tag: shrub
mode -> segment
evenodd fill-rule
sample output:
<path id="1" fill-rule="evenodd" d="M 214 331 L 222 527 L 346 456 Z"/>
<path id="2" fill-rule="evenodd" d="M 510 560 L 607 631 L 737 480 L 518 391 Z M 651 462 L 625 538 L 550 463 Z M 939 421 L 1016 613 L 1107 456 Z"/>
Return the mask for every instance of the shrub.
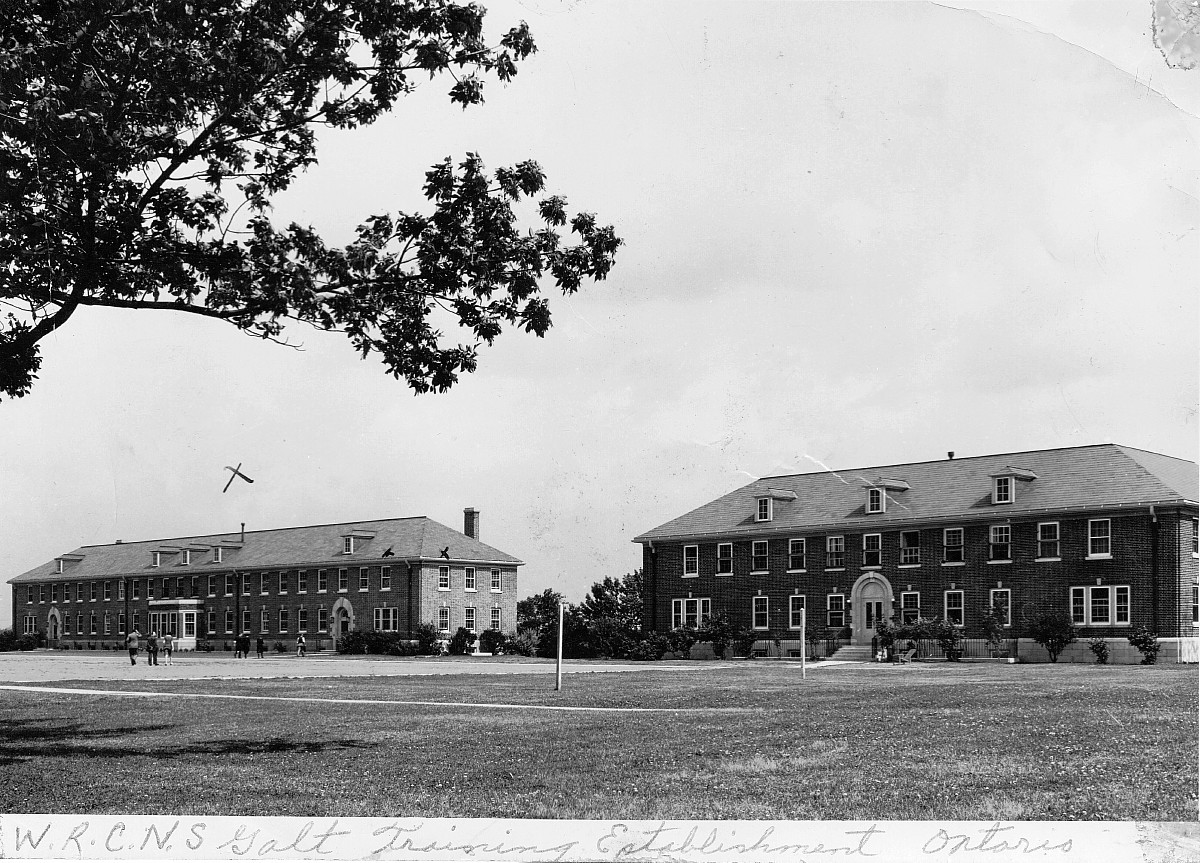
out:
<path id="1" fill-rule="evenodd" d="M 686 659 L 690 657 L 690 652 L 697 639 L 697 634 L 695 629 L 684 627 L 671 630 L 666 635 L 668 650 L 678 658 Z"/>
<path id="2" fill-rule="evenodd" d="M 437 656 L 442 654 L 442 637 L 440 632 L 433 623 L 421 623 L 416 627 L 417 645 L 417 654 L 424 656 Z"/>
<path id="3" fill-rule="evenodd" d="M 413 655 L 416 651 L 408 637 L 396 632 L 366 631 L 351 631 L 337 640 L 336 645 L 337 652 L 343 654 L 352 654 L 393 655 L 404 656 Z M 281 642 L 277 642 L 273 649 L 284 653 L 288 648 Z"/>
<path id="4" fill-rule="evenodd" d="M 281 641 L 276 641 L 274 644 L 272 649 L 277 653 L 283 653 L 287 651 L 287 649 Z"/>
<path id="5" fill-rule="evenodd" d="M 714 654 L 719 659 L 725 659 L 729 644 L 737 639 L 739 635 L 743 632 L 743 628 L 732 622 L 724 613 L 709 617 L 697 632 L 697 640 L 703 642 L 711 642 Z"/>
<path id="6" fill-rule="evenodd" d="M 535 655 L 537 644 L 537 632 L 532 630 L 526 630 L 522 632 L 510 633 L 505 637 L 505 651 L 510 654 L 531 657 Z"/>
<path id="7" fill-rule="evenodd" d="M 1076 640 L 1075 630 L 1071 619 L 1067 614 L 1059 612 L 1042 615 L 1029 622 L 1025 628 L 1028 635 L 1037 643 L 1047 650 L 1051 663 L 1056 662 L 1063 649 Z"/>
<path id="8" fill-rule="evenodd" d="M 12 629 L 2 629 L 0 633 L 0 651 L 31 651 L 42 645 L 43 637 L 41 633 L 25 634 L 18 634 Z"/>
<path id="9" fill-rule="evenodd" d="M 1109 647 L 1105 638 L 1097 636 L 1089 639 L 1088 644 L 1089 648 L 1095 656 L 1097 664 L 1107 664 L 1109 656 Z"/>
<path id="10" fill-rule="evenodd" d="M 744 628 L 739 630 L 734 639 L 734 645 L 738 656 L 747 657 L 751 655 L 755 644 L 759 639 L 759 633 L 751 629 Z"/>
<path id="11" fill-rule="evenodd" d="M 460 626 L 451 638 L 449 642 L 449 653 L 452 655 L 465 655 L 472 652 L 474 644 L 477 640 L 476 634 L 472 632 L 465 627 Z"/>
<path id="12" fill-rule="evenodd" d="M 1133 630 L 1127 637 L 1128 642 L 1142 653 L 1143 658 L 1140 664 L 1149 665 L 1156 663 L 1158 653 L 1161 648 L 1156 635 L 1143 625 Z"/>
<path id="13" fill-rule="evenodd" d="M 632 647 L 627 658 L 636 661 L 657 661 L 667 652 L 669 645 L 666 637 L 652 632 L 646 632 L 644 637 L 635 643 Z"/>
<path id="14" fill-rule="evenodd" d="M 479 646 L 481 651 L 495 655 L 499 655 L 505 653 L 505 648 L 506 636 L 501 631 L 493 629 L 489 629 L 482 632 L 479 636 Z"/>
<path id="15" fill-rule="evenodd" d="M 962 636 L 960 629 L 949 621 L 938 621 L 934 636 L 945 656 L 947 661 L 956 662 L 961 660 L 962 654 L 961 640 Z"/>

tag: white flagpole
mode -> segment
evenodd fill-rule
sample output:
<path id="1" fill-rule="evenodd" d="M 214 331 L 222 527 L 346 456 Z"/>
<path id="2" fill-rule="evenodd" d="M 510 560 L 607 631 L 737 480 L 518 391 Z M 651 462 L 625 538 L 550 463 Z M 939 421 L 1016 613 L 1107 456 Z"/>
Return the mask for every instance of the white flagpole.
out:
<path id="1" fill-rule="evenodd" d="M 800 632 L 802 645 L 801 646 L 801 659 L 802 679 L 806 679 L 806 655 L 807 651 L 806 628 L 806 608 L 801 608 L 801 623 Z"/>
<path id="2" fill-rule="evenodd" d="M 558 631 L 557 650 L 556 673 L 556 691 L 560 691 L 562 683 L 562 668 L 564 612 L 565 604 L 560 601 L 559 608 Z"/>

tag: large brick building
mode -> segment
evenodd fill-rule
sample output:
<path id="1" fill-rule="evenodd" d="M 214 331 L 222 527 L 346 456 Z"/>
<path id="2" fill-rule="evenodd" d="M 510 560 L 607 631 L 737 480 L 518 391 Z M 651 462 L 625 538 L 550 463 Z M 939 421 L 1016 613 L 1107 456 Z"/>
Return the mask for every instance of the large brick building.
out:
<path id="1" fill-rule="evenodd" d="M 476 632 L 489 628 L 515 630 L 519 560 L 479 541 L 480 514 L 468 507 L 462 534 L 426 517 L 392 519 L 84 546 L 12 579 L 14 630 L 26 633 L 43 633 L 51 646 L 115 646 L 129 630 L 177 634 L 182 650 L 204 641 L 219 648 L 242 632 L 290 645 L 301 632 L 312 647 L 329 647 L 339 635 L 356 629 L 412 633 L 418 623 L 430 622 L 449 634 L 462 625 Z"/>
<path id="2" fill-rule="evenodd" d="M 1001 605 L 1010 625 L 1053 610 L 1070 613 L 1082 637 L 1102 636 L 1122 640 L 1131 627 L 1145 625 L 1164 639 L 1180 639 L 1184 654 L 1193 649 L 1197 628 L 1197 464 L 1189 461 L 1117 445 L 1096 445 L 844 470 L 763 478 L 634 538 L 643 545 L 646 626 L 659 631 L 697 622 L 705 615 L 721 613 L 770 637 L 798 637 L 802 607 L 811 625 L 842 633 L 852 645 L 869 643 L 878 619 L 946 618 L 970 632 L 991 606 Z"/>

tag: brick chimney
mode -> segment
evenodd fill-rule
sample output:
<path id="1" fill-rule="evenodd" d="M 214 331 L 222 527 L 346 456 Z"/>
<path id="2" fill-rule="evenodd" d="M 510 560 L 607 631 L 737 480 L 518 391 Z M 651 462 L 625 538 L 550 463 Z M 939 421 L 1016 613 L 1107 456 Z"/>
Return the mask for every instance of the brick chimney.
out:
<path id="1" fill-rule="evenodd" d="M 480 522 L 480 512 L 471 507 L 464 508 L 464 525 L 463 532 L 465 535 L 478 541 L 480 538 L 479 534 Z"/>

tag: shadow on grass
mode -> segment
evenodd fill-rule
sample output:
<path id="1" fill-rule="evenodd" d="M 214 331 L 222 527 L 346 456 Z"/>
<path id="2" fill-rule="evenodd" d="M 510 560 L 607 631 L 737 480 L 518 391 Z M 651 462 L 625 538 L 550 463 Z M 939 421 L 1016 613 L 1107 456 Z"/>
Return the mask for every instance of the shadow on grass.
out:
<path id="1" fill-rule="evenodd" d="M 350 739 L 317 741 L 291 739 L 279 736 L 266 739 L 230 739 L 192 742 L 173 745 L 149 745 L 146 736 L 167 733 L 178 726 L 169 724 L 116 726 L 107 728 L 98 728 L 77 723 L 50 726 L 41 721 L 7 721 L 0 721 L 0 765 L 7 765 L 34 758 L 73 758 L 78 756 L 108 759 L 134 758 L 170 759 L 182 756 L 229 756 L 288 753 L 317 754 L 336 751 L 377 749 L 377 744 Z M 126 738 L 122 743 L 111 742 L 117 738 Z"/>

